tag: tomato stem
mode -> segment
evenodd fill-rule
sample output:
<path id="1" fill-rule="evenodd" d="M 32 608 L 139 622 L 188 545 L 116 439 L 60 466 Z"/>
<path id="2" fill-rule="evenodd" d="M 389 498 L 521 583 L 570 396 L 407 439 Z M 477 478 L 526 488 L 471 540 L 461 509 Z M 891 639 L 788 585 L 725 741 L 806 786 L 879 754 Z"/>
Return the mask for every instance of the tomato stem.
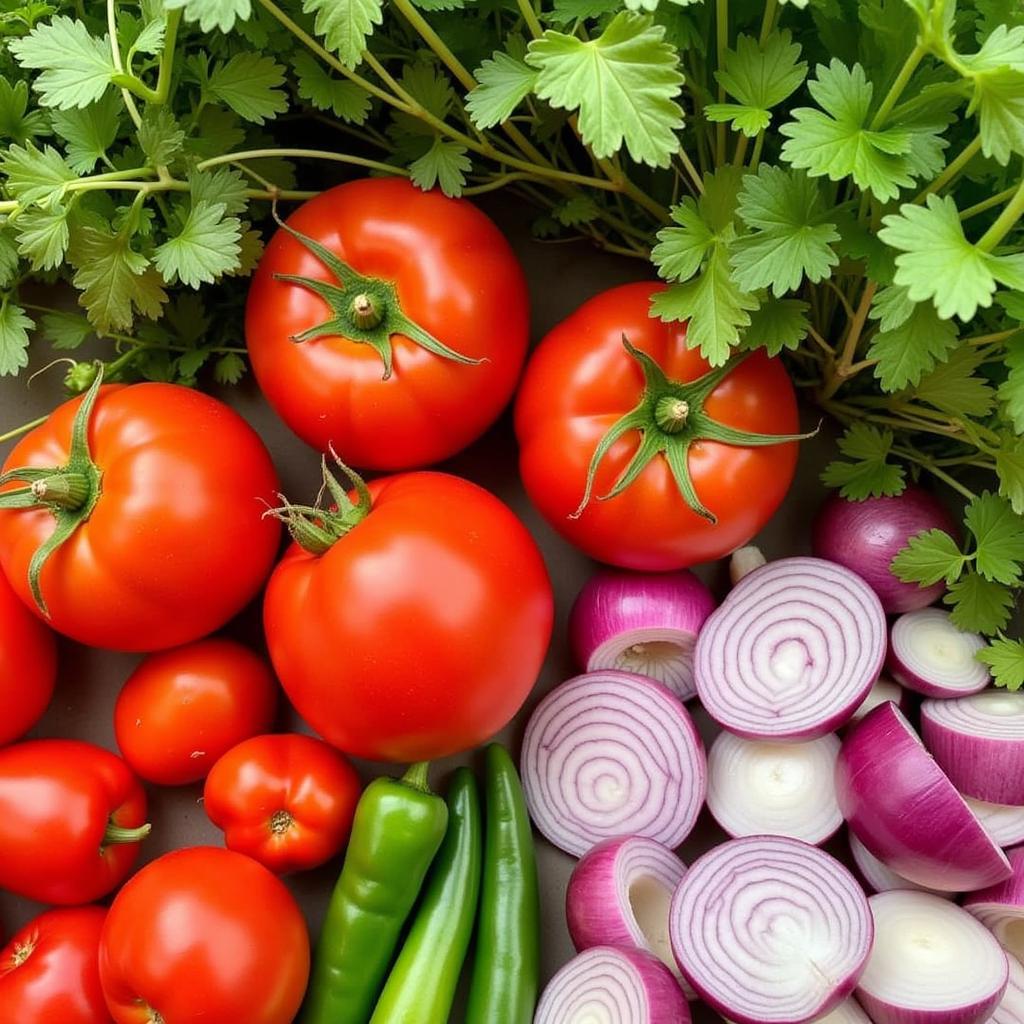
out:
<path id="1" fill-rule="evenodd" d="M 659 399 L 655 406 L 654 417 L 659 428 L 669 434 L 675 434 L 681 431 L 685 426 L 689 417 L 689 403 L 684 399 L 670 395 L 665 395 Z"/>
<path id="2" fill-rule="evenodd" d="M 294 819 L 291 813 L 283 808 L 273 813 L 270 819 L 269 826 L 271 833 L 277 836 L 284 835 L 293 827 Z"/>
<path id="3" fill-rule="evenodd" d="M 30 489 L 39 504 L 56 505 L 69 510 L 76 510 L 82 507 L 90 496 L 92 487 L 89 478 L 83 473 L 67 472 L 69 473 L 56 473 L 33 482 Z"/>
<path id="4" fill-rule="evenodd" d="M 383 319 L 382 314 L 372 295 L 362 292 L 352 300 L 351 309 L 353 320 L 358 327 L 364 330 L 371 330 L 379 325 Z"/>
<path id="5" fill-rule="evenodd" d="M 151 824 L 147 823 L 137 827 L 131 827 L 121 826 L 111 821 L 106 826 L 101 847 L 105 848 L 112 845 L 120 845 L 140 842 L 148 836 L 152 829 Z"/>

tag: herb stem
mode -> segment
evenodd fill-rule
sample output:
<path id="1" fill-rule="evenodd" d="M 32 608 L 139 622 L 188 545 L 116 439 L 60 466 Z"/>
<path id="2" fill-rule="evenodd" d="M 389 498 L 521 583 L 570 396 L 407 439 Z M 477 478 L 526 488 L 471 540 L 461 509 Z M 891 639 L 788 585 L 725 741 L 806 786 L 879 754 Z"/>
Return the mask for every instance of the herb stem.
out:
<path id="1" fill-rule="evenodd" d="M 1017 187 L 1012 187 L 983 200 L 972 206 L 967 208 L 960 213 L 960 219 L 963 221 L 971 218 L 996 206 L 998 206 L 1012 199 L 1017 190 Z"/>
<path id="2" fill-rule="evenodd" d="M 156 89 L 152 102 L 156 105 L 164 105 L 169 98 L 172 75 L 174 54 L 178 31 L 184 9 L 178 8 L 167 11 L 166 15 L 164 45 L 160 60 Z"/>
<path id="3" fill-rule="evenodd" d="M 981 149 L 981 138 L 978 134 L 944 169 L 935 180 L 916 196 L 913 203 L 921 203 L 931 194 L 937 193 L 959 175 L 964 168 Z"/>
<path id="4" fill-rule="evenodd" d="M 124 69 L 120 49 L 118 38 L 116 11 L 116 0 L 107 0 L 107 19 L 112 61 L 117 72 L 122 74 Z M 121 91 L 122 97 L 131 119 L 137 128 L 141 127 L 142 119 L 134 99 L 130 91 L 122 86 Z"/>
<path id="5" fill-rule="evenodd" d="M 22 435 L 46 422 L 49 417 L 49 413 L 34 420 L 12 429 L 0 435 L 0 443 L 6 442 Z M 23 308 L 30 308 L 23 304 Z"/>
<path id="6" fill-rule="evenodd" d="M 870 130 L 878 130 L 883 126 L 928 50 L 918 42 L 908 56 L 870 124 Z"/>
<path id="7" fill-rule="evenodd" d="M 1015 328 L 1003 331 L 963 339 L 960 343 L 974 346 L 980 346 L 1002 342 L 1024 331 L 1024 324 Z"/>
<path id="8" fill-rule="evenodd" d="M 767 0 L 762 21 L 759 39 L 759 45 L 763 47 L 775 24 L 776 18 L 778 11 L 778 0 Z"/>
<path id="9" fill-rule="evenodd" d="M 763 128 L 758 134 L 755 140 L 754 146 L 751 157 L 750 166 L 750 171 L 757 171 L 761 158 L 765 137 L 765 132 Z"/>
<path id="10" fill-rule="evenodd" d="M 539 38 L 543 33 L 543 27 L 530 1 L 531 0 L 518 0 L 518 7 L 525 23 L 531 34 L 534 38 Z"/>
<path id="11" fill-rule="evenodd" d="M 854 356 L 865 326 L 873 299 L 878 286 L 875 281 L 868 281 L 849 326 L 841 354 L 824 383 L 822 394 L 825 399 L 830 399 L 844 382 L 867 365 L 872 365 L 867 361 L 854 365 Z"/>
<path id="12" fill-rule="evenodd" d="M 206 170 L 215 166 L 276 157 L 286 157 L 300 159 L 313 159 L 348 164 L 397 175 L 409 175 L 406 169 L 379 161 L 344 153 L 311 149 L 295 148 L 267 148 L 228 153 L 206 159 L 196 165 L 197 170 Z"/>
<path id="13" fill-rule="evenodd" d="M 1015 226 L 1024 213 L 1024 179 L 1022 179 L 1009 202 L 995 221 L 976 244 L 977 248 L 984 252 L 991 252 Z"/>
<path id="14" fill-rule="evenodd" d="M 728 45 L 728 0 L 716 0 L 716 45 L 717 67 L 720 72 L 724 67 L 725 55 Z M 718 122 L 716 129 L 717 164 L 721 165 L 726 162 L 726 126 L 724 122 Z M 726 99 L 725 87 L 719 82 L 718 91 L 718 103 L 724 103 Z"/>
<path id="15" fill-rule="evenodd" d="M 935 461 L 911 449 L 895 445 L 892 449 L 893 453 L 912 462 L 916 463 L 959 493 L 965 498 L 970 501 L 978 497 L 975 493 L 938 466 Z"/>

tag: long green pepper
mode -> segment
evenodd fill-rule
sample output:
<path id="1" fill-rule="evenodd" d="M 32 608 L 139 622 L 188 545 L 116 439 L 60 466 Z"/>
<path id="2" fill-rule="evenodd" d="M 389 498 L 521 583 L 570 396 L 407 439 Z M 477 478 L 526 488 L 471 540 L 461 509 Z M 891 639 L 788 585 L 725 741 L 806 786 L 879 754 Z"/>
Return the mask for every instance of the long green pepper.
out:
<path id="1" fill-rule="evenodd" d="M 358 804 L 344 864 L 330 902 L 314 960 L 310 983 L 301 1018 L 302 1024 L 366 1024 L 371 1015 L 403 927 L 422 888 L 424 878 L 444 839 L 448 818 L 447 804 L 429 789 L 426 762 L 411 766 L 401 780 L 378 778 L 367 787 Z"/>
<path id="2" fill-rule="evenodd" d="M 486 830 L 483 879 L 478 922 L 477 947 L 465 1024 L 531 1024 L 537 996 L 539 973 L 539 894 L 533 838 L 519 776 L 507 751 L 496 743 L 486 749 Z"/>
<path id="3" fill-rule="evenodd" d="M 447 1024 L 462 968 L 471 938 L 479 900 L 482 854 L 482 818 L 477 784 L 471 769 L 463 767 L 455 770 L 447 792 L 449 822 L 444 842 L 432 866 L 420 904 L 409 933 L 376 1007 L 370 1024 Z"/>

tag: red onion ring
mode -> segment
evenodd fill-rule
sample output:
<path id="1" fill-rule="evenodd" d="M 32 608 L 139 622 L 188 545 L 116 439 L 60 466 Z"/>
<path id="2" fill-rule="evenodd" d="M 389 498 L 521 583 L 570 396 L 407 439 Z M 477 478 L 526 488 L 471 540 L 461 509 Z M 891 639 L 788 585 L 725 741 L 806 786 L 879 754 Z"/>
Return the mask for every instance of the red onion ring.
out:
<path id="1" fill-rule="evenodd" d="M 1024 693 L 993 689 L 951 700 L 926 700 L 921 707 L 922 736 L 929 750 L 958 789 L 967 795 L 993 803 L 1024 805 Z"/>
<path id="2" fill-rule="evenodd" d="M 702 856 L 690 867 L 672 902 L 672 946 L 679 965 L 702 999 L 730 1020 L 745 1024 L 800 1024 L 813 1021 L 835 1009 L 852 993 L 872 946 L 872 922 L 866 898 L 850 872 L 836 860 L 813 846 L 785 837 L 750 837 L 726 842 Z"/>
<path id="3" fill-rule="evenodd" d="M 848 841 L 852 858 L 858 873 L 865 884 L 865 888 L 875 892 L 882 892 L 896 890 L 923 891 L 948 899 L 953 899 L 953 894 L 925 888 L 898 875 L 872 854 L 857 838 L 851 830 L 848 834 Z"/>
<path id="4" fill-rule="evenodd" d="M 892 624 L 886 665 L 889 672 L 896 682 L 927 697 L 950 698 L 979 692 L 989 684 L 991 678 L 988 668 L 974 656 L 987 644 L 979 634 L 959 629 L 952 623 L 949 612 L 936 608 L 925 608 L 899 616 Z"/>
<path id="5" fill-rule="evenodd" d="M 967 796 L 963 796 L 965 802 L 995 842 L 1004 849 L 1024 843 L 1024 806 L 1005 805 L 980 800 Z"/>
<path id="6" fill-rule="evenodd" d="M 990 1019 L 990 1024 L 1024 1024 L 1024 966 L 1014 957 L 1008 955 L 1009 973 L 1009 982 L 1005 993 L 998 1007 Z"/>
<path id="7" fill-rule="evenodd" d="M 910 702 L 906 691 L 896 683 L 881 675 L 876 681 L 862 703 L 856 710 L 851 719 L 851 723 L 858 721 L 880 704 L 890 701 L 896 704 L 902 711 L 906 712 Z"/>
<path id="8" fill-rule="evenodd" d="M 814 739 L 838 728 L 850 719 L 877 679 L 884 656 L 886 623 L 878 597 L 860 577 L 844 567 L 816 558 L 790 558 L 772 562 L 744 577 L 707 621 L 699 637 L 695 657 L 695 676 L 699 696 L 710 715 L 728 730 L 749 738 L 782 739 Z"/>
<path id="9" fill-rule="evenodd" d="M 527 723 L 520 763 L 527 805 L 538 830 L 559 848 L 577 857 L 607 837 L 640 834 L 674 848 L 681 844 L 695 824 L 706 794 L 706 764 L 703 745 L 686 707 L 666 688 L 653 680 L 621 672 L 605 671 L 578 676 L 557 687 L 542 700 Z"/>
<path id="10" fill-rule="evenodd" d="M 1010 878 L 989 887 L 970 894 L 965 899 L 964 908 L 977 918 L 995 937 L 1011 955 L 1019 960 L 1024 956 L 1024 847 L 1018 847 L 1007 852 L 1013 872 Z"/>
<path id="11" fill-rule="evenodd" d="M 1008 861 L 927 751 L 901 712 L 891 702 L 877 707 L 849 730 L 843 742 L 836 768 L 836 787 L 840 808 L 852 831 L 868 850 L 894 872 L 924 887 L 952 892 L 969 891 L 1001 880 L 1011 874 Z"/>

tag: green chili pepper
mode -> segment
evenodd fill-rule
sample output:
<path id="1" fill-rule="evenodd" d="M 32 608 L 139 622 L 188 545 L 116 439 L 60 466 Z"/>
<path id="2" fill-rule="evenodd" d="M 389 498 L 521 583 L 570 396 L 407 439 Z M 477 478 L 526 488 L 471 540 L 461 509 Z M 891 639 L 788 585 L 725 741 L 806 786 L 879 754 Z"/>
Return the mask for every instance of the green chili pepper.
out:
<path id="1" fill-rule="evenodd" d="M 476 952 L 465 1024 L 531 1024 L 537 995 L 539 968 L 539 896 L 533 839 L 519 777 L 506 749 L 494 743 L 486 750 L 486 830 L 483 875 Z"/>
<path id="2" fill-rule="evenodd" d="M 472 934 L 479 897 L 482 854 L 482 820 L 477 785 L 473 773 L 464 767 L 455 771 L 447 793 L 449 821 L 444 843 L 434 862 L 413 924 L 376 1007 L 370 1024 L 447 1024 L 461 970 Z"/>
<path id="3" fill-rule="evenodd" d="M 448 816 L 446 802 L 429 790 L 426 762 L 411 766 L 401 780 L 378 778 L 367 787 L 358 804 L 344 864 L 330 902 L 314 960 L 310 984 L 301 1020 L 305 1024 L 367 1024 L 383 983 L 402 928 L 418 896 L 426 874 L 444 838 Z"/>

